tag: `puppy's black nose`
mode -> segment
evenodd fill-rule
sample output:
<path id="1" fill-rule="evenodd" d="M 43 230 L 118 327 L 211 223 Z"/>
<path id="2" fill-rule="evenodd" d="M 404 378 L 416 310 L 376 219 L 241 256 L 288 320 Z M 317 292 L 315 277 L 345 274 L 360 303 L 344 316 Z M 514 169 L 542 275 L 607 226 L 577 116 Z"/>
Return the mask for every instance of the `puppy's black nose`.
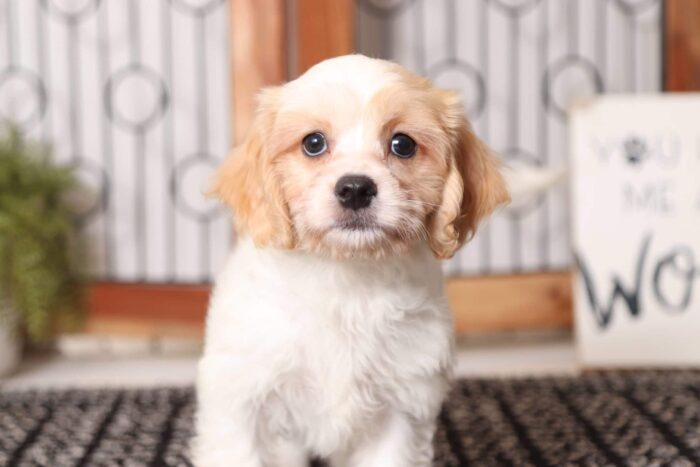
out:
<path id="1" fill-rule="evenodd" d="M 357 210 L 368 207 L 371 203 L 373 198 L 377 195 L 377 187 L 373 180 L 366 176 L 360 175 L 345 175 L 339 179 L 335 187 L 335 194 L 339 202 L 343 207 L 348 209 Z"/>

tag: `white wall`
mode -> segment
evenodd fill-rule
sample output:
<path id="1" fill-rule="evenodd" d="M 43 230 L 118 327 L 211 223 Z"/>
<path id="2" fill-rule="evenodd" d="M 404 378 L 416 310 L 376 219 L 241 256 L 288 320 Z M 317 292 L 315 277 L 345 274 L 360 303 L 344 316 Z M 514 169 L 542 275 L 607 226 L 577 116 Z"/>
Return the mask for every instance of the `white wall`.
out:
<path id="1" fill-rule="evenodd" d="M 439 84 L 463 91 L 467 110 L 478 133 L 506 160 L 562 168 L 568 166 L 566 117 L 562 113 L 573 100 L 593 94 L 598 84 L 607 93 L 652 92 L 661 90 L 661 2 L 657 0 L 358 0 L 358 50 L 367 54 L 394 59 L 416 71 L 428 75 Z M 505 212 L 495 217 L 447 267 L 449 273 L 505 273 L 567 268 L 570 264 L 570 252 L 567 190 L 564 185 L 538 203 Z"/>
<path id="2" fill-rule="evenodd" d="M 185 282 L 208 280 L 219 267 L 227 250 L 231 232 L 227 212 L 201 196 L 212 167 L 225 156 L 229 143 L 230 104 L 228 6 L 224 0 L 0 0 L 0 115 L 20 122 L 29 135 L 53 142 L 58 162 L 77 165 L 84 180 L 97 194 L 87 205 L 83 224 L 93 243 L 96 277 L 126 281 Z M 358 0 L 357 49 L 364 53 L 391 58 L 464 93 L 469 113 L 478 133 L 509 161 L 567 167 L 566 118 L 559 112 L 578 96 L 591 95 L 598 83 L 607 92 L 653 92 L 661 88 L 661 2 L 657 0 Z M 570 263 L 566 186 L 562 186 L 541 202 L 497 215 L 455 259 L 445 266 L 450 273 L 502 273 L 566 268 Z"/>
<path id="3" fill-rule="evenodd" d="M 221 0 L 0 0 L 0 116 L 18 122 L 28 135 L 51 142 L 59 164 L 74 164 L 95 195 L 86 204 L 82 223 L 93 243 L 95 277 L 125 281 L 194 282 L 206 280 L 218 269 L 227 250 L 231 229 L 227 214 L 212 201 L 205 201 L 202 195 L 213 166 L 225 156 L 229 145 L 229 64 L 228 4 Z"/>

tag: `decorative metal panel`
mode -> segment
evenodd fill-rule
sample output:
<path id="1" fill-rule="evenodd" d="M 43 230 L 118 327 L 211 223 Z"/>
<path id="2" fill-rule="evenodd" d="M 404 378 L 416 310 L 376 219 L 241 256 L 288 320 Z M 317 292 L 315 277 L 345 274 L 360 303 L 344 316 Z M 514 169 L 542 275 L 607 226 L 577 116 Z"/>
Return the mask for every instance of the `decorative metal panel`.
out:
<path id="1" fill-rule="evenodd" d="M 658 0 L 357 0 L 357 51 L 395 60 L 447 87 L 460 90 L 464 94 L 466 111 L 477 131 L 503 159 L 511 163 L 545 167 L 566 168 L 568 164 L 567 109 L 575 100 L 599 93 L 620 93 L 657 92 L 662 88 L 662 2 Z M 503 273 L 560 269 L 570 267 L 569 210 L 567 187 L 565 183 L 534 202 L 518 203 L 495 216 L 467 247 L 446 266 L 449 273 Z"/>
<path id="2" fill-rule="evenodd" d="M 209 280 L 227 252 L 232 228 L 227 213 L 202 195 L 213 167 L 226 155 L 229 147 L 230 96 L 228 4 L 221 0 L 0 0 L 0 118 L 13 121 L 28 135 L 51 143 L 57 163 L 74 166 L 94 195 L 82 205 L 78 221 L 92 243 L 94 278 L 109 280 L 159 282 L 196 282 Z"/>

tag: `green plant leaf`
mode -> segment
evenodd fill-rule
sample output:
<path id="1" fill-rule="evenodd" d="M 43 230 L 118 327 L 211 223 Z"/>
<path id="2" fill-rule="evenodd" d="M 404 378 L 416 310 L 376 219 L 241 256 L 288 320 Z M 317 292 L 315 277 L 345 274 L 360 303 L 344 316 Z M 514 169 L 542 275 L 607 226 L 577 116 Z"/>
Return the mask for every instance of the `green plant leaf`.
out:
<path id="1" fill-rule="evenodd" d="M 81 236 L 75 221 L 77 215 L 67 203 L 68 194 L 85 193 L 71 169 L 56 166 L 51 160 L 48 148 L 25 140 L 17 129 L 9 128 L 0 139 L 0 299 L 11 304 L 10 308 L 16 313 L 30 341 L 40 344 L 49 339 L 57 322 L 66 316 L 73 320 L 82 312 L 83 300 L 82 247 Z"/>

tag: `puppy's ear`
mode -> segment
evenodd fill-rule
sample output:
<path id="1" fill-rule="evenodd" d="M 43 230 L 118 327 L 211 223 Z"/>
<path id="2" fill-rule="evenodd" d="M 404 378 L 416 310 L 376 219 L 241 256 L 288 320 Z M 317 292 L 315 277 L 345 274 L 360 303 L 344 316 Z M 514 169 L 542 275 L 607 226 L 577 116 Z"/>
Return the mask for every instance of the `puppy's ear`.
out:
<path id="1" fill-rule="evenodd" d="M 431 248 L 437 258 L 444 259 L 452 257 L 465 241 L 473 236 L 481 219 L 493 212 L 496 207 L 511 200 L 499 170 L 499 163 L 486 145 L 477 138 L 464 115 L 462 106 L 458 98 L 453 93 L 445 93 L 443 97 L 447 110 L 444 115 L 446 126 L 452 134 L 451 153 L 448 157 L 448 171 L 443 192 L 441 204 L 432 217 L 429 228 Z"/>
<path id="2" fill-rule="evenodd" d="M 293 248 L 294 237 L 288 208 L 274 164 L 273 155 L 266 150 L 265 138 L 271 134 L 279 98 L 279 88 L 264 89 L 259 96 L 259 104 L 251 126 L 243 143 L 234 149 L 217 173 L 210 193 L 223 201 L 233 209 L 237 233 L 249 235 L 257 246 L 270 246 L 280 248 Z"/>

